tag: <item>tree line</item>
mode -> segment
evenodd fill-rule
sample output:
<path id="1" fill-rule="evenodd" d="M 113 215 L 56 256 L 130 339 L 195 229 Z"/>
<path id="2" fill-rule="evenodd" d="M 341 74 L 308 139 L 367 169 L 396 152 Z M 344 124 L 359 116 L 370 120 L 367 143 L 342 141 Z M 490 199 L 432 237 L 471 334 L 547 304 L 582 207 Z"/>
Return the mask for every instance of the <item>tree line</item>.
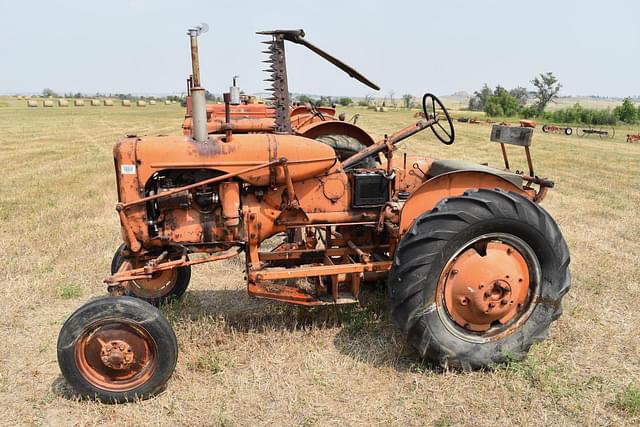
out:
<path id="1" fill-rule="evenodd" d="M 555 102 L 562 86 L 552 72 L 540 74 L 530 81 L 536 90 L 530 91 L 523 87 L 518 87 L 508 90 L 499 85 L 493 90 L 486 84 L 469 99 L 468 109 L 472 111 L 482 111 L 491 117 L 508 117 L 519 116 L 525 118 L 537 118 L 562 123 L 579 123 L 597 125 L 611 125 L 621 122 L 629 124 L 637 124 L 640 118 L 640 107 L 636 107 L 630 97 L 624 99 L 622 105 L 618 106 L 613 109 L 602 109 L 584 108 L 578 103 L 571 107 L 549 111 L 545 111 L 546 107 L 551 103 Z"/>

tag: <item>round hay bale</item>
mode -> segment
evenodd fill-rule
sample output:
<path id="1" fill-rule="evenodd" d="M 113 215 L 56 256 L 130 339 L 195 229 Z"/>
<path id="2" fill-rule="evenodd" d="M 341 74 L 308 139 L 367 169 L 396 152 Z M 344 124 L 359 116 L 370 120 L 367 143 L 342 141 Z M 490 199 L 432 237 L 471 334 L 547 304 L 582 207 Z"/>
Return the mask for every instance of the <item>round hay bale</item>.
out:
<path id="1" fill-rule="evenodd" d="M 146 101 L 142 100 L 138 100 L 137 102 L 137 106 L 140 107 L 146 107 L 147 104 Z"/>
<path id="2" fill-rule="evenodd" d="M 156 105 L 156 101 L 154 100 L 150 100 L 149 103 L 149 105 Z"/>
<path id="3" fill-rule="evenodd" d="M 104 106 L 112 106 L 114 105 L 113 100 L 107 99 L 105 99 L 104 102 Z"/>
<path id="4" fill-rule="evenodd" d="M 21 96 L 17 96 L 16 98 L 17 100 L 21 100 L 24 98 Z"/>
<path id="5" fill-rule="evenodd" d="M 129 100 L 122 100 L 122 103 L 121 103 L 123 107 L 130 107 L 131 105 L 131 101 Z"/>
<path id="6" fill-rule="evenodd" d="M 37 101 L 33 100 L 27 100 L 27 106 L 30 107 L 38 107 L 38 105 Z"/>
<path id="7" fill-rule="evenodd" d="M 100 102 L 101 101 L 94 99 L 90 101 L 90 105 L 93 106 L 100 106 Z"/>
<path id="8" fill-rule="evenodd" d="M 51 100 L 44 100 L 43 103 L 43 107 L 53 107 L 53 101 Z"/>
<path id="9" fill-rule="evenodd" d="M 84 106 L 85 104 L 84 105 L 84 100 L 80 99 L 76 99 L 75 101 L 74 99 L 74 105 L 77 106 Z"/>
<path id="10" fill-rule="evenodd" d="M 171 105 L 171 101 L 167 100 L 165 100 L 164 103 L 166 105 Z"/>
<path id="11" fill-rule="evenodd" d="M 69 105 L 68 101 L 65 99 L 59 99 L 58 102 L 58 106 L 61 107 L 68 107 Z"/>
<path id="12" fill-rule="evenodd" d="M 175 104 L 176 102 L 177 101 L 173 100 L 172 99 L 171 104 Z"/>

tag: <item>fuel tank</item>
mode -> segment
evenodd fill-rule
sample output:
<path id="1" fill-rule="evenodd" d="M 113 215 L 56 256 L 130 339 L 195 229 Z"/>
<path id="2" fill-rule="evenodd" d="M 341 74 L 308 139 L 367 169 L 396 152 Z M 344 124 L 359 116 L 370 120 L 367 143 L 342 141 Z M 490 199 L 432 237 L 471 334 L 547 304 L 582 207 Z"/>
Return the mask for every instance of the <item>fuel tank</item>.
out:
<path id="1" fill-rule="evenodd" d="M 293 181 L 300 181 L 319 175 L 333 166 L 337 160 L 333 148 L 312 139 L 291 135 L 263 134 L 234 134 L 230 142 L 226 142 L 224 135 L 210 135 L 207 142 L 197 142 L 189 136 L 168 136 L 127 138 L 117 143 L 114 148 L 114 155 L 119 181 L 135 176 L 139 190 L 155 172 L 170 169 L 209 169 L 227 173 L 233 173 L 277 159 L 286 158 L 290 175 Z M 285 184 L 283 167 L 266 167 L 238 176 L 243 180 L 255 186 L 268 186 L 274 179 L 276 184 Z"/>

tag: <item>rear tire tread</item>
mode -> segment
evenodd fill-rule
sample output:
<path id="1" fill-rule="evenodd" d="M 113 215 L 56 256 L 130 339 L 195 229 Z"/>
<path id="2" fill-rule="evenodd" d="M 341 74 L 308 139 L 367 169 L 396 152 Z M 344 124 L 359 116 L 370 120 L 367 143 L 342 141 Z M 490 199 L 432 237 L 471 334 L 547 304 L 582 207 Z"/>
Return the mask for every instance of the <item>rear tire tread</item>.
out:
<path id="1" fill-rule="evenodd" d="M 535 230 L 552 245 L 556 282 L 550 286 L 542 285 L 543 310 L 553 310 L 549 322 L 538 325 L 530 325 L 532 318 L 511 336 L 521 334 L 519 345 L 509 345 L 509 359 L 522 360 L 532 344 L 543 340 L 548 336 L 549 325 L 562 314 L 561 299 L 570 289 L 569 256 L 568 248 L 557 225 L 544 209 L 519 194 L 497 190 L 468 190 L 461 196 L 446 199 L 439 203 L 436 208 L 416 219 L 408 232 L 398 245 L 393 266 L 388 279 L 388 292 L 391 302 L 392 316 L 401 330 L 407 334 L 409 343 L 416 348 L 422 357 L 443 366 L 467 369 L 476 369 L 507 360 L 507 356 L 490 352 L 481 344 L 470 345 L 472 352 L 460 353 L 455 349 L 448 348 L 426 325 L 423 317 L 418 316 L 421 307 L 427 304 L 422 290 L 428 271 L 443 262 L 441 252 L 447 237 L 452 238 L 456 233 L 442 232 L 443 222 L 453 229 L 458 229 L 458 225 L 467 225 L 497 218 L 520 220 Z M 420 251 L 437 255 L 424 258 L 419 262 L 415 261 L 416 244 L 422 244 Z M 529 338 L 525 339 L 525 327 Z M 435 304 L 431 299 L 428 304 Z"/>

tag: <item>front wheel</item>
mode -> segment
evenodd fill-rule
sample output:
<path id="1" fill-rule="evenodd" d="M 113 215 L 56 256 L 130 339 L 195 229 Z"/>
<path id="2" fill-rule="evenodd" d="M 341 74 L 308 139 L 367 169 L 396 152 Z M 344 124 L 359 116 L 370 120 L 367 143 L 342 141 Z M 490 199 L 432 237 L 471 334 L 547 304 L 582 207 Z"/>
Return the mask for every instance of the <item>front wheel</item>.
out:
<path id="1" fill-rule="evenodd" d="M 129 297 L 102 297 L 90 301 L 82 306 L 67 319 L 60 332 L 57 344 L 58 363 L 64 378 L 81 397 L 100 400 L 105 403 L 119 403 L 139 399 L 146 399 L 161 391 L 171 376 L 176 366 L 178 350 L 176 337 L 169 323 L 158 309 L 141 300 Z"/>
<path id="2" fill-rule="evenodd" d="M 191 278 L 191 266 L 185 266 L 154 273 L 150 279 L 141 279 L 130 281 L 128 286 L 129 294 L 157 306 L 163 303 L 179 298 L 185 293 Z M 122 244 L 115 252 L 111 264 L 111 274 L 115 274 L 124 262 L 129 262 L 129 268 L 135 268 L 143 267 L 143 263 L 134 265 L 122 257 L 123 250 L 126 250 L 126 245 Z"/>
<path id="3" fill-rule="evenodd" d="M 547 337 L 550 324 L 562 314 L 561 299 L 569 289 L 570 281 L 568 248 L 555 222 L 546 211 L 523 196 L 498 190 L 472 190 L 459 197 L 447 198 L 431 211 L 417 218 L 398 246 L 388 283 L 393 318 L 422 357 L 442 366 L 466 369 L 478 369 L 509 360 L 523 360 L 531 345 Z"/>

